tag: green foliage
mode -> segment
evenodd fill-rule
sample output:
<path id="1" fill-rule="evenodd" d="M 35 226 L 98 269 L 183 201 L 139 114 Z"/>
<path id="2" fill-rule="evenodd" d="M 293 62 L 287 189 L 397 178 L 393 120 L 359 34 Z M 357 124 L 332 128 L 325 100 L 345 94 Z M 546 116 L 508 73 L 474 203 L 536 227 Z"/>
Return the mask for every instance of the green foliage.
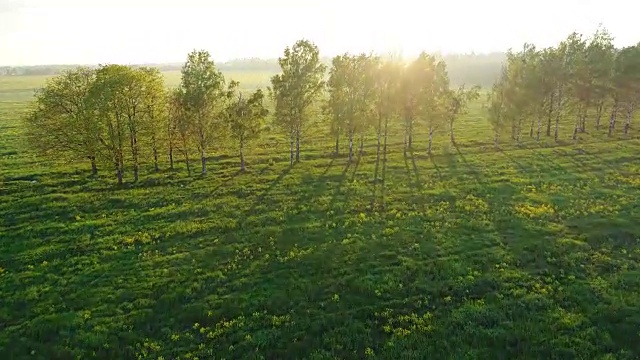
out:
<path id="1" fill-rule="evenodd" d="M 317 138 L 306 135 L 308 160 L 292 168 L 293 142 L 311 122 L 323 85 L 324 69 L 315 46 L 302 40 L 286 51 L 271 87 L 276 123 L 287 129 L 284 136 L 262 132 L 266 109 L 263 92 L 224 79 L 204 52 L 193 52 L 185 65 L 182 86 L 165 93 L 158 70 L 115 65 L 75 70 L 55 78 L 39 92 L 32 107 L 16 98 L 0 102 L 0 287 L 4 299 L 0 306 L 0 349 L 7 358 L 137 358 L 141 359 L 270 358 L 635 358 L 639 350 L 640 264 L 637 162 L 640 140 L 629 129 L 637 99 L 639 46 L 611 51 L 607 35 L 602 30 L 587 41 L 574 34 L 554 48 L 540 50 L 528 45 L 510 56 L 484 107 L 477 88 L 449 89 L 447 68 L 434 57 L 424 53 L 407 66 L 362 55 L 341 57 L 329 78 L 329 109 L 345 128 L 366 137 L 372 120 L 377 134 L 385 133 L 384 157 L 364 151 L 355 160 L 330 155 L 329 125 L 315 122 Z M 523 121 L 537 121 L 539 134 L 542 116 L 556 120 L 556 133 L 574 137 L 601 104 L 626 113 L 625 134 L 585 131 L 576 142 L 520 138 Z M 196 149 L 205 162 L 204 148 L 221 151 L 208 179 L 196 178 L 182 172 L 160 172 L 150 157 L 156 145 L 180 152 L 186 160 L 169 166 L 183 170 Z M 116 187 L 106 183 L 106 173 L 88 177 L 82 167 L 68 160 L 90 156 L 95 149 L 96 161 L 114 167 L 119 175 L 140 170 L 141 181 Z M 60 153 L 60 164 L 40 157 L 61 134 L 72 147 Z M 235 144 L 252 157 L 250 172 L 236 171 Z M 494 150 L 489 137 L 501 135 L 510 123 L 516 143 L 504 141 Z M 456 121 L 456 141 L 448 145 L 441 120 Z M 429 143 L 417 135 L 409 152 L 401 139 L 429 131 Z M 291 145 L 291 160 L 279 156 L 288 141 Z M 225 149 L 227 134 L 235 142 L 233 150 Z M 426 149 L 431 156 L 419 156 L 414 150 Z M 431 150 L 432 141 L 443 146 Z"/>
<path id="2" fill-rule="evenodd" d="M 232 96 L 234 83 L 230 84 L 230 88 L 226 90 L 226 80 L 220 71 L 216 69 L 215 65 L 208 52 L 203 50 L 197 51 L 193 50 L 188 56 L 187 60 L 182 69 L 182 76 L 180 86 L 182 99 L 180 103 L 184 108 L 185 115 L 183 119 L 188 122 L 187 126 L 201 156 L 202 175 L 206 175 L 206 155 L 208 150 L 212 145 L 214 141 L 223 141 L 225 134 L 224 117 L 226 109 L 226 101 Z"/>
<path id="3" fill-rule="evenodd" d="M 328 84 L 329 97 L 327 104 L 327 108 L 331 115 L 331 130 L 339 135 L 340 131 L 345 131 L 349 141 L 349 159 L 353 158 L 353 141 L 355 137 L 363 135 L 370 126 L 374 113 L 376 91 L 375 90 L 375 75 L 378 68 L 379 59 L 363 54 L 357 56 L 346 54 L 333 58 Z"/>
<path id="4" fill-rule="evenodd" d="M 274 101 L 276 121 L 290 138 L 291 150 L 290 164 L 293 164 L 294 154 L 293 144 L 295 138 L 296 144 L 296 162 L 300 157 L 300 138 L 305 126 L 309 124 L 312 110 L 324 87 L 324 78 L 326 66 L 320 62 L 318 46 L 307 40 L 299 40 L 291 47 L 286 48 L 283 55 L 278 60 L 282 73 L 273 76 L 271 80 L 271 97 Z"/>
<path id="5" fill-rule="evenodd" d="M 244 148 L 247 143 L 258 138 L 263 129 L 263 125 L 264 118 L 268 115 L 268 111 L 264 106 L 264 94 L 261 89 L 257 89 L 249 98 L 243 98 L 242 93 L 238 93 L 237 99 L 231 102 L 228 111 L 229 126 L 232 137 L 237 143 L 239 147 L 241 159 L 241 170 L 245 170 L 244 153 Z"/>
<path id="6" fill-rule="evenodd" d="M 36 92 L 32 110 L 26 118 L 27 138 L 28 146 L 57 160 L 63 160 L 70 161 L 82 159 L 95 159 L 98 153 L 98 139 L 99 124 L 95 119 L 88 95 L 95 78 L 95 71 L 81 67 L 74 70 L 69 70 L 57 77 L 50 79 L 45 86 Z"/>

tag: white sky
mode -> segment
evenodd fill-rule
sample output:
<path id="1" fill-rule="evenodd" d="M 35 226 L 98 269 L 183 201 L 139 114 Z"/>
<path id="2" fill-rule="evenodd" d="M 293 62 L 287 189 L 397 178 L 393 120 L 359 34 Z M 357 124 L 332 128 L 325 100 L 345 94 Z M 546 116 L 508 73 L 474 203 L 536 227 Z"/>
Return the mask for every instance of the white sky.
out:
<path id="1" fill-rule="evenodd" d="M 247 57 L 275 58 L 279 56 L 285 47 L 300 38 L 307 38 L 319 45 L 322 56 L 331 56 L 345 51 L 414 54 L 422 50 L 448 52 L 480 52 L 503 51 L 510 47 L 520 48 L 525 41 L 541 46 L 556 44 L 574 30 L 590 35 L 600 22 L 614 35 L 618 46 L 629 45 L 640 41 L 640 28 L 637 21 L 640 3 L 633 0 L 528 0 L 442 0 L 438 1 L 402 0 L 368 1 L 340 0 L 92 0 L 0 0 L 0 65 L 183 62 L 188 52 L 196 48 L 209 50 L 216 61 Z"/>

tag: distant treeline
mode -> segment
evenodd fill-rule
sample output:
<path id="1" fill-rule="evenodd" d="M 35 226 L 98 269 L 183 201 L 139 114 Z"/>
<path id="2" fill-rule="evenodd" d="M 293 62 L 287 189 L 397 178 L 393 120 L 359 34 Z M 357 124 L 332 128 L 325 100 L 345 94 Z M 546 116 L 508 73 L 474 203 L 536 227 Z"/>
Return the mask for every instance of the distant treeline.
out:
<path id="1" fill-rule="evenodd" d="M 478 85 L 488 88 L 496 81 L 500 74 L 500 70 L 506 59 L 506 53 L 491 53 L 489 54 L 455 54 L 442 56 L 447 65 L 450 79 L 452 85 Z M 235 71 L 243 71 L 276 73 L 281 70 L 277 59 L 246 58 L 233 60 L 215 65 L 222 72 Z M 39 65 L 37 66 L 20 66 L 12 67 L 8 66 L 0 67 L 0 76 L 39 75 L 56 75 L 68 70 L 76 69 L 77 65 Z M 154 67 L 162 71 L 180 71 L 183 65 L 182 63 L 165 63 L 163 64 L 145 64 L 139 66 Z M 326 57 L 321 60 L 325 65 L 330 66 L 332 58 Z"/>

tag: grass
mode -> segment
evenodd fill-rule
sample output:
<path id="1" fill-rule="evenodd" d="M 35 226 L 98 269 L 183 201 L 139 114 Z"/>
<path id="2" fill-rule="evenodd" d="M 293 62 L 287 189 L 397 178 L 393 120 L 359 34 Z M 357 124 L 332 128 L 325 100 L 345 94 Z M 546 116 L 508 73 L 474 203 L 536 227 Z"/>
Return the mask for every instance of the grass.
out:
<path id="1" fill-rule="evenodd" d="M 25 106 L 19 89 L 0 100 L 0 198 L 0 349 L 6 358 L 53 359 L 88 358 L 192 359 L 225 358 L 275 359 L 396 358 L 542 358 L 635 359 L 640 353 L 640 211 L 637 200 L 640 193 L 640 139 L 608 139 L 602 134 L 584 135 L 579 144 L 529 141 L 519 147 L 509 145 L 496 152 L 491 145 L 491 132 L 478 103 L 458 125 L 457 148 L 448 144 L 445 133 L 438 134 L 434 156 L 425 156 L 426 135 L 417 139 L 414 152 L 403 155 L 400 136 L 395 133 L 387 162 L 377 161 L 372 138 L 364 152 L 350 165 L 345 156 L 331 157 L 332 141 L 322 137 L 303 143 L 303 161 L 289 168 L 287 146 L 275 136 L 256 146 L 248 156 L 248 173 L 238 173 L 238 160 L 229 153 L 212 159 L 207 178 L 187 177 L 184 167 L 155 174 L 147 167 L 140 183 L 115 188 L 113 176 L 105 171 L 98 179 L 89 177 L 86 164 L 53 165 L 23 150 L 19 117 Z M 569 139 L 571 130 L 563 129 L 563 139 Z M 9 93 L 5 77 L 0 84 Z"/>

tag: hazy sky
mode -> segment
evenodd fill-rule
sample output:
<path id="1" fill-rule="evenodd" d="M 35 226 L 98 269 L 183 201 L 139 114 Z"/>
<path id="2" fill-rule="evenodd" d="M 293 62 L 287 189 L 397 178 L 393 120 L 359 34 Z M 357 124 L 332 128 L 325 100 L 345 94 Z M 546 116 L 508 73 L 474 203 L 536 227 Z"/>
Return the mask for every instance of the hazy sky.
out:
<path id="1" fill-rule="evenodd" d="M 400 52 L 404 55 L 413 55 L 422 50 L 448 52 L 479 52 L 502 51 L 510 47 L 519 48 L 526 41 L 542 46 L 555 44 L 575 30 L 589 35 L 601 23 L 613 33 L 618 46 L 640 42 L 640 28 L 637 21 L 639 7 L 631 0 L 590 1 L 586 0 L 531 0 L 527 1 L 489 0 L 446 0 L 436 1 L 405 0 L 363 1 L 339 0 L 170 0 L 0 0 L 0 65 L 182 62 L 193 48 L 209 50 L 216 61 L 247 57 L 273 58 L 279 56 L 284 48 L 300 38 L 310 39 L 319 46 L 322 54 L 329 56 L 348 51 Z"/>

